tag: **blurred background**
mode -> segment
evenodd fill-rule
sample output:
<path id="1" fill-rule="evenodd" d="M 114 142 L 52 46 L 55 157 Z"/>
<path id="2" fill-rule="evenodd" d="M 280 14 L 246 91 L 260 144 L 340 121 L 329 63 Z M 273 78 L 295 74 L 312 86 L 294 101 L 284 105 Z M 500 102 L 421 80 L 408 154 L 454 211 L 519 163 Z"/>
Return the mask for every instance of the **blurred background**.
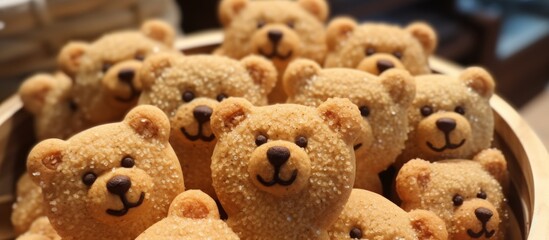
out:
<path id="1" fill-rule="evenodd" d="M 439 37 L 439 44 L 436 54 L 464 66 L 479 65 L 488 69 L 497 80 L 497 93 L 515 107 L 532 126 L 545 143 L 549 147 L 549 34 L 549 0 L 543 0 L 331 0 L 327 0 L 331 8 L 331 16 L 348 15 L 360 21 L 382 21 L 404 25 L 417 20 L 426 21 L 434 27 Z M 162 18 L 173 24 L 183 34 L 190 34 L 206 30 L 220 28 L 217 17 L 217 0 L 116 0 L 0 0 L 0 100 L 4 100 L 15 92 L 21 80 L 35 72 L 52 70 L 55 65 L 55 54 L 69 39 L 92 40 L 104 32 L 116 29 L 137 27 L 145 19 L 153 17 Z"/>

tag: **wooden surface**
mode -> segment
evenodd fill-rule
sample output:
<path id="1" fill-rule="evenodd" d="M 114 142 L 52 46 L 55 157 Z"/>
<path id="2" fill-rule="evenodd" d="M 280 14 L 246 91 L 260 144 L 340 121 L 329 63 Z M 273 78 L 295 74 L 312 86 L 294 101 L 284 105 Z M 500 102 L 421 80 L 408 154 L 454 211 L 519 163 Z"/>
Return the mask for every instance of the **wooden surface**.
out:
<path id="1" fill-rule="evenodd" d="M 525 236 L 528 240 L 549 239 L 549 195 L 545 192 L 549 185 L 549 157 L 545 147 L 530 127 L 512 107 L 496 95 L 491 98 L 490 103 L 494 111 L 496 136 L 495 145 L 502 148 L 508 159 L 514 191 L 509 200 L 514 213 L 520 226 L 518 237 Z M 12 195 L 3 191 L 6 189 L 13 190 L 15 178 L 13 174 L 14 166 L 18 165 L 16 158 L 27 153 L 34 139 L 28 132 L 33 129 L 30 115 L 21 109 L 22 105 L 20 100 L 17 96 L 13 96 L 0 105 L 0 187 L 0 210 L 2 210 L 0 225 L 0 239 L 7 239 L 11 237 L 10 226 L 5 223 L 10 214 L 5 214 L 5 209 L 12 210 L 8 207 L 14 199 Z M 196 49 L 212 49 L 222 41 L 222 32 L 216 31 L 183 38 L 176 41 L 176 46 L 185 52 L 194 53 Z M 450 75 L 456 76 L 462 71 L 461 67 L 445 60 L 434 57 L 430 61 L 433 70 Z"/>

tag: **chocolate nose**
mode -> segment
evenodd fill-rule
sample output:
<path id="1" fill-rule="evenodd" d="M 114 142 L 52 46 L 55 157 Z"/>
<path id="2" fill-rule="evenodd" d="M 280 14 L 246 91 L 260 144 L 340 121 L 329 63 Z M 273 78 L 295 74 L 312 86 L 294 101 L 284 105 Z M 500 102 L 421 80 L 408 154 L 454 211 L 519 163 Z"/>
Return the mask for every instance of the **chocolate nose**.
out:
<path id="1" fill-rule="evenodd" d="M 109 180 L 106 185 L 109 192 L 118 195 L 122 195 L 126 193 L 130 189 L 131 185 L 131 181 L 129 177 L 128 176 L 120 175 L 116 175 Z"/>
<path id="2" fill-rule="evenodd" d="M 195 107 L 193 110 L 193 115 L 196 120 L 200 123 L 208 122 L 209 121 L 213 111 L 210 107 L 203 105 L 202 105 Z"/>
<path id="3" fill-rule="evenodd" d="M 132 81 L 135 75 L 135 73 L 134 69 L 123 69 L 118 72 L 118 79 L 127 84 L 131 85 L 132 83 Z"/>
<path id="4" fill-rule="evenodd" d="M 268 37 L 271 42 L 275 43 L 279 42 L 282 38 L 283 37 L 283 33 L 281 31 L 277 30 L 270 30 L 268 33 Z"/>
<path id="5" fill-rule="evenodd" d="M 285 147 L 278 146 L 274 146 L 270 148 L 269 148 L 267 152 L 267 158 L 271 165 L 278 169 L 280 167 L 286 162 L 287 162 L 290 156 L 290 150 Z"/>
<path id="6" fill-rule="evenodd" d="M 475 209 L 475 214 L 478 220 L 479 220 L 483 223 L 484 223 L 488 222 L 493 215 L 492 211 L 488 209 L 483 207 L 478 207 L 480 208 Z"/>
<path id="7" fill-rule="evenodd" d="M 394 67 L 394 65 L 391 61 L 382 59 L 381 59 L 377 61 L 377 68 L 380 74 L 386 70 Z"/>
<path id="8" fill-rule="evenodd" d="M 456 123 L 454 119 L 450 118 L 441 118 L 437 120 L 436 123 L 437 128 L 444 132 L 444 133 L 448 133 L 455 129 L 456 125 Z"/>

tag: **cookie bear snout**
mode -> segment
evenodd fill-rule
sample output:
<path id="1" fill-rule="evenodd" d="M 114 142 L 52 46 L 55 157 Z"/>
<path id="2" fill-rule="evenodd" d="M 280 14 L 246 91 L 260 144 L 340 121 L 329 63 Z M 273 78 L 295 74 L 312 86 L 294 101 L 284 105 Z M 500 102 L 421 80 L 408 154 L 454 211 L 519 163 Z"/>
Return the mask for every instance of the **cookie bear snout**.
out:
<path id="1" fill-rule="evenodd" d="M 376 65 L 379 72 L 380 73 L 381 73 L 387 70 L 395 67 L 395 65 L 391 61 L 383 59 L 381 59 L 377 61 Z"/>
<path id="2" fill-rule="evenodd" d="M 437 128 L 447 134 L 454 130 L 456 127 L 456 122 L 454 119 L 450 118 L 441 118 L 437 120 L 436 123 Z"/>
<path id="3" fill-rule="evenodd" d="M 209 121 L 213 111 L 213 109 L 208 106 L 204 105 L 199 105 L 193 109 L 193 115 L 196 120 L 201 124 Z"/>
<path id="4" fill-rule="evenodd" d="M 491 218 L 493 216 L 493 212 L 490 209 L 482 207 L 478 207 L 480 208 L 475 209 L 475 215 L 477 219 L 483 223 L 487 223 Z"/>
<path id="5" fill-rule="evenodd" d="M 135 69 L 125 68 L 119 71 L 117 76 L 119 80 L 129 85 L 132 85 L 132 82 L 135 76 Z"/>
<path id="6" fill-rule="evenodd" d="M 132 184 L 131 185 L 131 180 L 128 176 L 122 175 L 117 175 L 113 177 L 107 182 L 106 186 L 109 192 L 118 195 L 124 195 L 130 188 Z"/>
<path id="7" fill-rule="evenodd" d="M 273 29 L 269 30 L 267 35 L 268 35 L 269 40 L 273 43 L 278 43 L 283 37 L 283 32 L 277 29 Z"/>
<path id="8" fill-rule="evenodd" d="M 269 163 L 275 167 L 277 169 L 279 168 L 287 162 L 290 157 L 290 152 L 288 148 L 280 146 L 274 146 L 270 148 L 269 148 L 267 152 L 267 156 Z"/>

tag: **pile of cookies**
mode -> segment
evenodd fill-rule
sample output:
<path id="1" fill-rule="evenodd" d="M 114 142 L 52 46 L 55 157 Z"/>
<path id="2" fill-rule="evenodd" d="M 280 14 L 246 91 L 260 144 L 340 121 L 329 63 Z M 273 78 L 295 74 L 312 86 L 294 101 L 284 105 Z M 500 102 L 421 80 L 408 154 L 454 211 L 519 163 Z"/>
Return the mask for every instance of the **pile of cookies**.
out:
<path id="1" fill-rule="evenodd" d="M 495 84 L 489 73 L 480 67 L 466 68 L 458 78 L 430 72 L 428 57 L 436 50 L 437 36 L 428 24 L 417 22 L 404 27 L 381 23 L 359 23 L 347 17 L 336 17 L 326 24 L 329 10 L 325 0 L 270 1 L 220 0 L 219 17 L 224 27 L 224 42 L 212 54 L 184 55 L 172 47 L 175 36 L 173 28 L 160 21 L 150 19 L 137 31 L 112 32 L 90 43 L 71 42 L 58 54 L 59 71 L 52 74 L 38 74 L 26 80 L 18 90 L 25 108 L 34 115 L 36 134 L 40 141 L 28 155 L 26 174 L 19 180 L 11 221 L 20 239 L 487 239 L 503 239 L 508 221 L 506 198 L 508 179 L 506 160 L 500 151 L 490 147 L 495 126 L 488 99 L 494 94 Z"/>

